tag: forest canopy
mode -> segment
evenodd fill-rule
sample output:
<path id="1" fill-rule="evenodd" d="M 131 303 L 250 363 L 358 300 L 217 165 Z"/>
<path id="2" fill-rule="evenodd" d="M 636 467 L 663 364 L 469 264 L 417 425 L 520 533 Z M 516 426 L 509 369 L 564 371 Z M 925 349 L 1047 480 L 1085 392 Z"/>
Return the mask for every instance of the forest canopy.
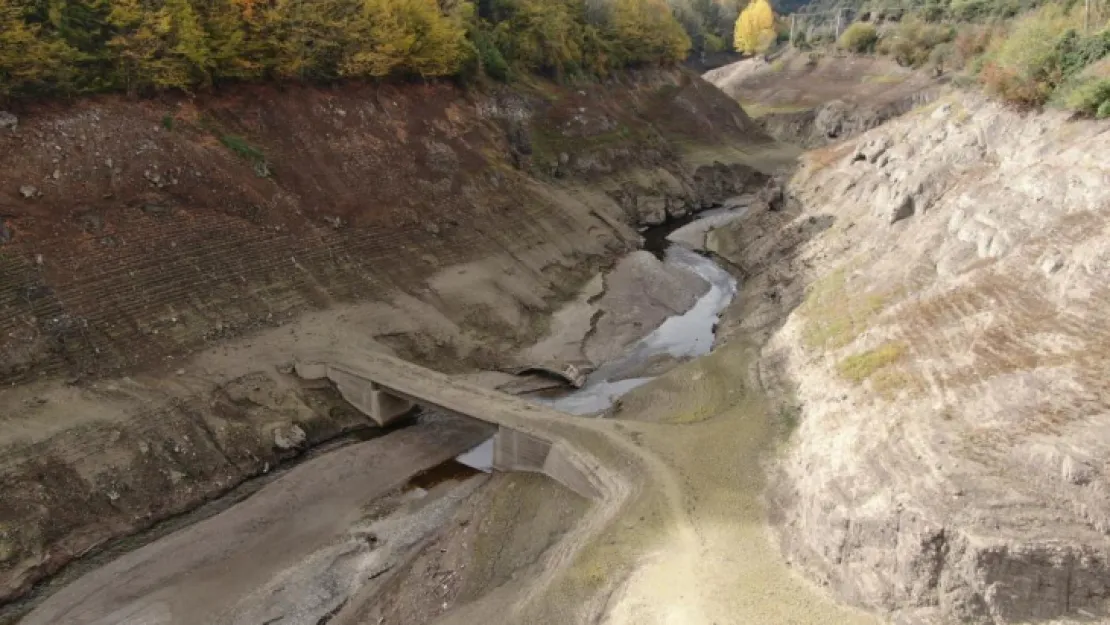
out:
<path id="1" fill-rule="evenodd" d="M 675 17 L 684 13 L 663 0 L 431 0 L 0 0 L 0 97 L 79 94 L 106 90 L 142 94 L 166 90 L 190 91 L 228 82 L 289 79 L 327 81 L 345 78 L 418 78 L 487 76 L 502 81 L 523 73 L 538 73 L 557 78 L 604 75 L 624 67 L 675 63 L 685 59 L 691 48 L 690 31 L 701 39 L 721 36 L 721 24 L 705 24 L 693 30 Z M 684 5 L 714 12 L 722 0 L 678 0 Z"/>

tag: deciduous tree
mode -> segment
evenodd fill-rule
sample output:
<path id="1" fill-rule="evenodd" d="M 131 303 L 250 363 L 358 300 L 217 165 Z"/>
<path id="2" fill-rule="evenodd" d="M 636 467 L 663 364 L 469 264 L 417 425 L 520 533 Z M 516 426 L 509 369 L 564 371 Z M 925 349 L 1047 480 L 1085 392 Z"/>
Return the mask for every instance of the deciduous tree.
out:
<path id="1" fill-rule="evenodd" d="M 342 65 L 341 72 L 346 75 L 363 76 L 383 76 L 406 73 L 429 77 L 451 75 L 459 71 L 470 50 L 466 44 L 466 32 L 460 20 L 442 13 L 436 0 L 363 0 L 363 13 L 349 52 Z"/>
<path id="2" fill-rule="evenodd" d="M 768 0 L 754 0 L 742 11 L 736 23 L 734 41 L 736 50 L 749 54 L 761 53 L 767 50 L 774 41 L 776 36 L 774 12 Z"/>
<path id="3" fill-rule="evenodd" d="M 78 57 L 77 52 L 52 32 L 41 25 L 28 21 L 26 7 L 16 0 L 0 0 L 0 96 L 20 95 L 55 90 L 65 90 L 71 87 L 74 76 L 72 65 Z"/>

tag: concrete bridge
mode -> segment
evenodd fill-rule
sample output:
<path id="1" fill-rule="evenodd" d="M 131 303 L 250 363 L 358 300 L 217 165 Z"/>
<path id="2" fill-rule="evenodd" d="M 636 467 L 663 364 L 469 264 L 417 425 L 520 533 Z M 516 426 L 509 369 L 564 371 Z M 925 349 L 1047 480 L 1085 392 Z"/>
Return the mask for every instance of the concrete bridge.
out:
<path id="1" fill-rule="evenodd" d="M 560 425 L 579 418 L 502 393 L 477 386 L 388 355 L 372 352 L 353 354 L 327 354 L 296 360 L 295 371 L 303 379 L 330 379 L 345 399 L 380 425 L 386 425 L 406 414 L 415 404 L 496 425 L 498 429 L 494 439 L 493 469 L 500 471 L 522 471 L 543 473 L 582 496 L 595 499 L 599 493 L 595 467 L 588 466 L 589 460 L 571 448 L 568 442 L 556 433 Z"/>

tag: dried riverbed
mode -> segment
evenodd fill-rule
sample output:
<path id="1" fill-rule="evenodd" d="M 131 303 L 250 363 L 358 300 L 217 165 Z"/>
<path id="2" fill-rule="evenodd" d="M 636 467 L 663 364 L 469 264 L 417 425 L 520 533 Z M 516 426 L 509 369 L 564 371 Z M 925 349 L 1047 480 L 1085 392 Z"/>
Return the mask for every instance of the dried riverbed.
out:
<path id="1" fill-rule="evenodd" d="M 774 433 L 755 390 L 744 383 L 750 350 L 732 344 L 709 355 L 719 317 L 737 292 L 736 280 L 711 260 L 676 245 L 663 255 L 662 281 L 681 275 L 704 285 L 688 310 L 664 316 L 654 329 L 598 368 L 583 388 L 560 398 L 538 399 L 579 415 L 608 410 L 618 420 L 598 425 L 641 449 L 631 454 L 650 486 L 620 508 L 622 521 L 604 526 L 599 534 L 574 529 L 599 511 L 535 476 L 495 476 L 490 488 L 479 488 L 488 478 L 448 459 L 488 436 L 486 428 L 432 415 L 387 437 L 346 447 L 303 464 L 226 511 L 130 553 L 60 590 L 23 621 L 28 625 L 150 625 L 227 623 L 244 624 L 384 623 L 386 616 L 415 624 L 441 617 L 447 622 L 472 623 L 489 609 L 490 622 L 566 623 L 567 608 L 607 611 L 613 623 L 773 622 L 829 622 L 803 616 L 822 613 L 824 602 L 784 568 L 763 530 L 758 459 Z M 520 593 L 519 583 L 538 577 L 535 592 Z M 730 590 L 759 583 L 758 597 Z M 482 467 L 481 450 L 463 457 L 464 462 Z M 650 275 L 651 263 L 638 259 L 638 276 Z M 629 327 L 622 321 L 611 326 L 622 333 Z M 611 599 L 598 604 L 598 589 Z M 756 619 L 735 620 L 736 613 Z"/>

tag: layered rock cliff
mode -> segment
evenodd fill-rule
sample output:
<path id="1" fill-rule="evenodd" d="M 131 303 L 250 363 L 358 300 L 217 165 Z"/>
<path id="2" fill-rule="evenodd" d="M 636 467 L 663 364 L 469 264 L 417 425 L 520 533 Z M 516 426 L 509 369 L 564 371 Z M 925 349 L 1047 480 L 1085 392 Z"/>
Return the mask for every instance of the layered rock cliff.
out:
<path id="1" fill-rule="evenodd" d="M 1010 623 L 1064 619 L 1100 622 L 1110 617 L 1110 488 L 1106 462 L 1110 455 L 1110 405 L 1106 262 L 1110 251 L 1110 126 L 1050 112 L 1022 114 L 971 95 L 951 95 L 853 140 L 808 153 L 789 184 L 786 210 L 756 214 L 711 238 L 711 246 L 750 274 L 744 327 L 770 339 L 763 351 L 760 379 L 780 393 L 778 417 L 792 432 L 772 493 L 783 550 L 794 563 L 850 602 L 886 613 L 897 623 Z"/>

